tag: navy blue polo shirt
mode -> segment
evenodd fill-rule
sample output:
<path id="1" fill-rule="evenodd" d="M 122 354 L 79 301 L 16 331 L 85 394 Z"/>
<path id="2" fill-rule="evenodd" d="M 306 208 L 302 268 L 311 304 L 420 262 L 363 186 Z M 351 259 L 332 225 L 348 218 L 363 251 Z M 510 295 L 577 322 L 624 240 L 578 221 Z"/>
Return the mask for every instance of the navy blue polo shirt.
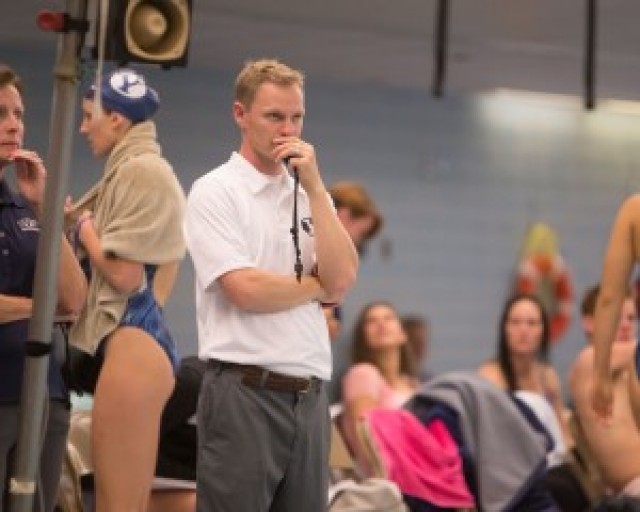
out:
<path id="1" fill-rule="evenodd" d="M 35 215 L 24 198 L 12 191 L 4 179 L 0 177 L 0 294 L 14 296 L 31 297 L 32 295 L 39 228 Z M 29 319 L 0 324 L 0 404 L 14 404 L 19 403 L 26 352 L 25 344 L 27 340 Z M 66 397 L 66 391 L 61 373 L 60 362 L 50 357 L 48 384 L 50 398 L 62 399 Z"/>

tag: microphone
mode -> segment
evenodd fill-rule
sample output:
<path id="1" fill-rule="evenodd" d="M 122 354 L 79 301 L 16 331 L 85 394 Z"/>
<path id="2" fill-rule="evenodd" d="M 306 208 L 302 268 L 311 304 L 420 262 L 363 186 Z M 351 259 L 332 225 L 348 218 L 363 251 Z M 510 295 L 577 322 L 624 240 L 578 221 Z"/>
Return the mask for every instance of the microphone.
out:
<path id="1" fill-rule="evenodd" d="M 283 162 L 286 168 L 295 174 L 297 174 L 297 169 L 294 165 L 293 168 L 290 164 L 290 161 L 292 157 L 293 156 L 287 156 L 283 158 Z"/>

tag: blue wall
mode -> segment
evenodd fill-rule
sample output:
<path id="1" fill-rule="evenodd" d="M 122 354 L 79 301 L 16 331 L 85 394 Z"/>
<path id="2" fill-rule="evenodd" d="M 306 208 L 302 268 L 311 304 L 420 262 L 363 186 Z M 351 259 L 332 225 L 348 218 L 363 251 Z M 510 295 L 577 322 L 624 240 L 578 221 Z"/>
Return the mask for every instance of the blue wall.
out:
<path id="1" fill-rule="evenodd" d="M 364 181 L 385 214 L 385 228 L 380 239 L 372 244 L 362 264 L 358 284 L 349 296 L 345 308 L 347 330 L 360 306 L 373 299 L 389 299 L 403 312 L 427 314 L 433 324 L 432 368 L 437 371 L 474 367 L 494 353 L 496 322 L 527 227 L 537 219 L 548 223 L 558 232 L 561 250 L 572 271 L 578 294 L 599 278 L 601 259 L 611 220 L 621 199 L 632 191 L 639 162 L 637 143 L 640 136 L 637 116 L 602 112 L 586 113 L 578 106 L 493 96 L 449 97 L 439 101 L 421 93 L 366 83 L 345 85 L 308 75 L 306 137 L 316 145 L 326 182 L 347 178 Z M 236 146 L 238 137 L 230 115 L 232 73 L 214 70 L 186 68 L 169 71 L 149 70 L 150 81 L 161 91 L 162 105 L 158 120 L 160 139 L 186 191 L 196 177 L 222 162 Z M 28 145 L 46 154 L 50 109 L 53 48 L 3 45 L 0 52 L 25 78 L 27 89 Z M 191 263 L 187 259 L 167 311 L 182 353 L 197 351 Z M 100 176 L 101 166 L 89 156 L 85 142 L 75 135 L 71 191 L 76 197 Z M 584 343 L 576 320 L 564 340 L 554 348 L 553 359 L 564 378 L 573 357 Z M 346 366 L 347 341 L 335 347 L 337 370 Z M 76 135 L 77 125 L 67 128 Z M 391 247 L 390 255 L 381 248 Z"/>

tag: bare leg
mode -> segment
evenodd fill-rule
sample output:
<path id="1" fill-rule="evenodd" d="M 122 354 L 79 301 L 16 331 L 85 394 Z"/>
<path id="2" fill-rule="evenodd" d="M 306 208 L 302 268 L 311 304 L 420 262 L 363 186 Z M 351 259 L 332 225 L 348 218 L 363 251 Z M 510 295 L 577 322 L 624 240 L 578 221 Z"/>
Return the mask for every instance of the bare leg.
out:
<path id="1" fill-rule="evenodd" d="M 164 351 L 148 334 L 137 328 L 126 327 L 118 329 L 112 334 L 107 346 L 104 364 L 96 387 L 92 421 L 92 444 L 96 483 L 96 498 L 97 512 L 145 512 L 147 505 L 157 456 L 160 416 L 173 388 L 174 378 L 171 365 Z"/>

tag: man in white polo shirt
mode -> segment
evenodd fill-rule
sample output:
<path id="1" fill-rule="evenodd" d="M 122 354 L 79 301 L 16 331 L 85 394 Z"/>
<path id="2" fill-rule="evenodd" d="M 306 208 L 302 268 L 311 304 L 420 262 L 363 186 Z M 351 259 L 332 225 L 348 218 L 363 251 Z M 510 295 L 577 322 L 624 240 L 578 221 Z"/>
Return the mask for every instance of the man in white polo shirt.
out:
<path id="1" fill-rule="evenodd" d="M 301 138 L 304 115 L 303 74 L 276 60 L 261 60 L 247 63 L 236 79 L 233 114 L 241 134 L 240 148 L 227 162 L 196 181 L 189 195 L 185 226 L 187 243 L 195 266 L 200 358 L 209 361 L 201 391 L 198 414 L 197 512 L 277 512 L 320 511 L 326 510 L 330 424 L 324 383 L 331 377 L 331 353 L 322 304 L 338 302 L 355 281 L 359 259 L 352 242 L 339 221 L 318 169 L 314 147 Z M 301 190 L 294 194 L 296 188 L 284 162 L 298 173 Z M 294 243 L 291 231 L 296 231 L 298 242 Z"/>

